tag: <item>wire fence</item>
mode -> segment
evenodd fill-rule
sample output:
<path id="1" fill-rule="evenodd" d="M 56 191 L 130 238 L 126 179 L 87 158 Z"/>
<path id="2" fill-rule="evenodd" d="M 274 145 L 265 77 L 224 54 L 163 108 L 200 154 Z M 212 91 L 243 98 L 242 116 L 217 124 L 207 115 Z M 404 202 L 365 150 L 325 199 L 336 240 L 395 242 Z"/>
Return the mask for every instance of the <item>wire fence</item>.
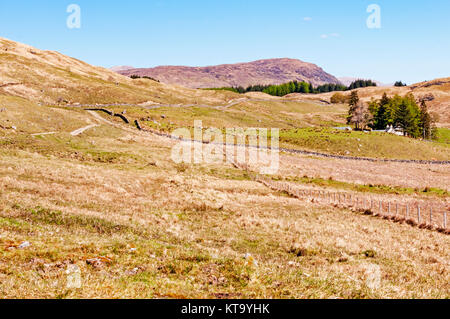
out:
<path id="1" fill-rule="evenodd" d="M 449 209 L 440 203 L 413 201 L 404 202 L 381 199 L 374 196 L 369 196 L 345 192 L 310 189 L 303 189 L 286 182 L 277 182 L 267 177 L 256 174 L 254 180 L 261 183 L 274 190 L 284 192 L 293 197 L 304 200 L 308 200 L 319 204 L 348 209 L 370 215 L 378 216 L 390 220 L 397 222 L 402 222 L 422 228 L 436 230 L 450 235 L 449 217 L 450 217 Z M 243 165 L 236 165 L 241 168 L 246 169 Z"/>
<path id="2" fill-rule="evenodd" d="M 284 192 L 293 197 L 310 201 L 325 205 L 348 209 L 366 214 L 380 217 L 397 222 L 402 222 L 422 228 L 437 230 L 446 234 L 450 234 L 450 227 L 448 219 L 450 212 L 449 208 L 440 204 L 430 203 L 425 203 L 418 201 L 404 203 L 398 202 L 394 202 L 367 196 L 355 195 L 351 193 L 324 190 L 302 189 L 285 182 L 277 182 L 265 176 L 254 174 L 254 180 L 261 183 L 274 190 Z M 135 120 L 134 123 L 138 129 L 144 131 L 172 139 L 175 138 L 169 134 L 141 128 L 139 121 Z M 387 161 L 410 162 L 446 164 L 450 163 L 449 161 L 419 161 L 397 160 L 384 160 Z M 234 166 L 252 173 L 246 164 L 242 164 L 233 162 Z M 108 110 L 100 108 L 94 109 L 86 109 L 93 111 L 102 111 L 114 116 L 115 114 Z M 362 158 L 352 158 L 338 157 L 343 159 L 373 160 Z M 297 153 L 301 153 L 303 151 L 280 149 L 282 151 L 291 151 Z M 122 115 L 121 118 L 128 124 L 129 120 Z M 317 155 L 333 156 L 328 154 L 313 153 Z"/>

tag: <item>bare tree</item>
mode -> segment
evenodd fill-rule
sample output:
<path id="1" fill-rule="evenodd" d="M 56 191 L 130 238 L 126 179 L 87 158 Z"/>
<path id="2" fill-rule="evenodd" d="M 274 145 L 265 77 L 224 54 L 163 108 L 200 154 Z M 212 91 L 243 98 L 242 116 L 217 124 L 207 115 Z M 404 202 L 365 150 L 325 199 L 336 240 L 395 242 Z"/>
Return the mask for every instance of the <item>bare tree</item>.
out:
<path id="1" fill-rule="evenodd" d="M 365 128 L 370 122 L 372 119 L 371 113 L 369 111 L 368 106 L 364 103 L 360 101 L 359 101 L 351 108 L 348 119 L 349 124 L 354 124 L 356 130 L 361 130 Z"/>

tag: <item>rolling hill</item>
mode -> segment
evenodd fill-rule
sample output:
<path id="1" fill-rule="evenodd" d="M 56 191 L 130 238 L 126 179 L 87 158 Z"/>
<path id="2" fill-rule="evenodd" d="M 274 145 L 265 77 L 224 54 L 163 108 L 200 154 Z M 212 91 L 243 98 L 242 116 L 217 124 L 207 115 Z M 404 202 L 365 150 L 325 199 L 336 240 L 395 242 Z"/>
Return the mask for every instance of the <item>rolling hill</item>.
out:
<path id="1" fill-rule="evenodd" d="M 264 84 L 262 85 L 276 84 L 280 84 L 295 80 L 310 82 L 315 85 L 319 85 L 327 83 L 339 83 L 339 80 L 316 65 L 294 59 L 283 58 L 279 59 L 274 59 L 260 60 L 248 63 L 228 64 L 204 67 L 168 66 L 161 66 L 154 68 L 130 69 L 118 72 L 127 76 L 135 75 L 144 76 L 149 76 L 167 84 L 175 84 L 191 88 L 208 88 L 238 86 L 246 87 L 251 85 Z"/>
<path id="2" fill-rule="evenodd" d="M 450 78 L 442 78 L 410 85 L 411 86 L 399 87 L 369 87 L 357 89 L 360 99 L 365 102 L 368 102 L 372 99 L 380 99 L 385 92 L 389 96 L 393 96 L 397 94 L 404 95 L 411 93 L 418 99 L 424 98 L 426 100 L 430 110 L 439 116 L 438 122 L 438 126 L 450 128 Z M 331 92 L 313 95 L 307 94 L 302 94 L 296 93 L 285 96 L 286 99 L 295 100 L 304 100 L 329 101 L 332 95 L 337 92 Z"/>
<path id="3" fill-rule="evenodd" d="M 419 203 L 435 212 L 433 223 L 441 223 L 440 208 L 448 206 L 448 165 L 361 161 L 280 152 L 279 173 L 267 177 L 265 184 L 255 177 L 259 163 L 246 168 L 226 162 L 177 163 L 171 160 L 177 141 L 160 134 L 181 127 L 191 127 L 194 120 L 203 119 L 205 127 L 280 127 L 280 145 L 336 154 L 447 159 L 450 148 L 442 143 L 413 140 L 389 134 L 339 131 L 332 128 L 343 123 L 348 106 L 306 100 L 314 96 L 267 97 L 262 93 L 239 95 L 231 92 L 187 89 L 144 79 L 134 80 L 54 52 L 43 51 L 0 38 L 0 297 L 5 298 L 74 298 L 198 299 L 215 298 L 330 298 L 446 298 L 450 297 L 448 269 L 450 236 L 429 228 L 412 227 L 414 220 L 409 220 L 404 206 Z M 107 114 L 68 106 L 60 98 L 72 103 L 139 103 L 146 101 L 167 105 L 125 105 L 107 106 L 115 114 L 125 112 L 128 120 L 140 120 L 143 130 Z M 444 79 L 400 89 L 409 90 L 447 94 L 449 84 Z M 391 208 L 383 203 L 400 203 L 397 224 L 386 214 Z M 362 201 L 381 203 L 378 211 L 361 211 Z M 292 190 L 296 192 L 330 196 L 293 196 Z M 75 287 L 74 282 L 78 274 L 80 285 Z M 370 89 L 360 91 L 368 97 Z M 370 215 L 382 211 L 380 218 Z"/>
<path id="4" fill-rule="evenodd" d="M 134 80 L 107 69 L 90 65 L 84 62 L 57 52 L 40 50 L 33 47 L 0 37 L 0 95 L 9 95 L 21 97 L 34 102 L 45 104 L 104 103 L 190 103 L 195 104 L 199 103 L 208 104 L 225 103 L 236 96 L 231 92 L 211 92 L 195 90 L 158 83 L 147 79 Z"/>

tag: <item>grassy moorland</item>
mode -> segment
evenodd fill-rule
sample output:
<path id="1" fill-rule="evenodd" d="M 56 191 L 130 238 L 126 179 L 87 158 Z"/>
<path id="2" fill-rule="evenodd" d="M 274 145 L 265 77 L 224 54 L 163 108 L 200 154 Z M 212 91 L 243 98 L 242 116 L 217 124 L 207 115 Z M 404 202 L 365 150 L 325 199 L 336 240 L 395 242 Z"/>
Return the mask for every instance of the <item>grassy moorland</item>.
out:
<path id="1" fill-rule="evenodd" d="M 257 298 L 445 298 L 450 297 L 448 264 L 450 239 L 447 235 L 357 214 L 346 210 L 323 206 L 291 198 L 250 180 L 246 173 L 229 165 L 177 165 L 169 159 L 173 141 L 137 131 L 121 124 L 109 125 L 84 112 L 41 107 L 18 99 L 3 98 L 2 103 L 7 105 L 7 111 L 3 112 L 0 135 L 0 296 L 7 298 Z M 76 265 L 81 272 L 82 288 L 67 288 L 67 265 Z M 76 137 L 69 135 L 70 131 L 94 122 L 100 125 Z M 289 163 L 291 156 L 283 155 L 281 161 Z M 30 135 L 54 131 L 53 135 Z M 370 167 L 358 169 L 369 172 Z M 411 182 L 405 174 L 405 183 Z"/>
<path id="2" fill-rule="evenodd" d="M 115 113 L 125 111 L 130 120 L 139 120 L 143 126 L 167 132 L 180 127 L 192 128 L 194 120 L 203 120 L 204 127 L 254 127 L 281 128 L 281 146 L 348 155 L 395 158 L 428 159 L 449 159 L 448 131 L 441 128 L 438 142 L 425 142 L 385 134 L 336 131 L 333 127 L 344 125 L 347 107 L 294 98 L 290 100 L 268 99 L 256 94 L 244 98 L 232 92 L 194 90 L 166 85 L 145 79 L 133 80 L 54 52 L 43 51 L 0 38 L 0 221 L 0 298 L 449 298 L 450 237 L 446 234 L 369 216 L 336 207 L 290 197 L 285 193 L 272 190 L 252 179 L 252 172 L 235 168 L 232 164 L 177 164 L 170 159 L 175 141 L 137 130 L 133 125 L 126 125 L 117 118 L 63 106 L 72 103 L 127 103 L 141 106 L 111 108 Z M 329 190 L 406 200 L 425 200 L 448 204 L 449 178 L 448 165 L 352 161 L 281 153 L 279 172 L 273 177 L 301 187 L 318 187 Z M 71 282 L 70 269 L 75 269 L 81 280 L 79 289 L 67 284 Z M 173 107 L 150 109 L 159 102 Z"/>
<path id="3" fill-rule="evenodd" d="M 341 155 L 377 158 L 429 160 L 448 160 L 450 156 L 450 145 L 445 142 L 447 129 L 439 129 L 439 139 L 433 142 L 417 140 L 380 132 L 354 132 L 335 129 L 335 127 L 343 126 L 348 107 L 344 105 L 324 105 L 316 102 L 270 101 L 244 101 L 228 108 L 184 107 L 167 107 L 152 109 L 148 109 L 141 107 L 113 107 L 109 109 L 117 113 L 126 110 L 126 116 L 132 120 L 138 119 L 144 127 L 166 132 L 172 132 L 177 128 L 182 127 L 193 128 L 195 120 L 202 120 L 204 128 L 214 127 L 221 129 L 239 127 L 253 127 L 280 128 L 280 146 L 282 147 Z"/>
<path id="4" fill-rule="evenodd" d="M 437 132 L 437 141 L 441 143 L 448 144 L 450 144 L 450 129 L 446 128 L 439 128 Z"/>

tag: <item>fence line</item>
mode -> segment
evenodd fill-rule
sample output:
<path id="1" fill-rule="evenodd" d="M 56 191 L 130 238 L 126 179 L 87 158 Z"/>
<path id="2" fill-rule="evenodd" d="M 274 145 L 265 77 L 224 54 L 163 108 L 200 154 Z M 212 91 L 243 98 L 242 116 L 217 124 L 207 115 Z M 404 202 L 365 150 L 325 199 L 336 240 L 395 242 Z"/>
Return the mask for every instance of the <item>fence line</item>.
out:
<path id="1" fill-rule="evenodd" d="M 442 223 L 434 223 L 433 212 L 432 207 L 430 207 L 430 217 L 429 222 L 423 222 L 422 217 L 420 204 L 416 203 L 418 215 L 416 219 L 410 217 L 409 203 L 405 204 L 405 217 L 399 216 L 399 206 L 396 202 L 396 212 L 394 216 L 391 212 L 391 201 L 388 202 L 387 215 L 383 210 L 384 201 L 380 200 L 378 212 L 374 211 L 373 198 L 370 199 L 370 208 L 367 207 L 366 199 L 363 200 L 363 205 L 357 205 L 361 202 L 359 197 L 356 197 L 356 206 L 352 193 L 347 197 L 347 193 L 323 191 L 318 191 L 319 196 L 313 190 L 305 191 L 306 190 L 293 189 L 289 183 L 281 182 L 275 182 L 267 177 L 258 174 L 254 174 L 254 180 L 274 190 L 284 192 L 293 197 L 300 199 L 308 199 L 317 203 L 326 203 L 336 207 L 349 209 L 369 215 L 377 216 L 397 222 L 404 222 L 413 226 L 417 226 L 421 228 L 436 230 L 446 234 L 450 234 L 450 230 L 447 223 L 447 210 L 443 209 L 437 216 L 442 215 Z M 334 158 L 360 160 L 373 161 L 398 162 L 406 162 L 434 164 L 449 164 L 450 161 L 426 161 L 404 160 L 379 160 L 364 158 L 356 158 L 340 156 L 295 150 L 281 149 L 278 150 L 297 153 L 312 154 L 319 156 L 334 157 Z M 137 129 L 172 139 L 177 139 L 169 134 L 146 129 L 142 129 L 137 119 L 134 124 L 139 128 Z M 233 166 L 251 173 L 247 165 L 233 162 Z M 112 115 L 118 116 L 109 110 L 99 108 L 97 109 L 86 109 L 93 111 L 102 111 Z M 126 123 L 130 123 L 123 114 L 121 117 Z M 341 199 L 341 195 L 344 195 L 344 203 Z M 320 196 L 321 192 L 325 195 Z M 197 142 L 203 143 L 201 140 Z"/>
<path id="2" fill-rule="evenodd" d="M 320 157 L 344 160 L 364 161 L 368 162 L 385 163 L 409 163 L 431 165 L 431 164 L 440 165 L 450 165 L 450 161 L 426 160 L 395 159 L 382 159 L 362 157 L 347 156 L 323 153 L 303 150 L 284 148 L 278 148 L 277 151 L 293 154 L 297 154 Z M 138 120 L 135 120 L 134 123 L 139 130 L 148 132 L 156 135 L 170 138 L 175 139 L 170 134 L 164 133 L 156 130 L 150 129 L 143 129 Z M 126 124 L 130 124 L 129 120 L 123 115 L 114 114 L 114 112 L 107 110 L 103 108 L 87 108 L 84 110 L 91 111 L 101 111 L 113 116 L 118 116 L 122 118 Z M 270 149 L 267 147 L 263 147 L 251 145 L 247 145 L 233 144 L 233 146 L 243 146 L 260 149 Z M 96 106 L 94 105 L 81 105 L 77 107 Z M 225 146 L 229 144 L 225 143 L 212 143 L 215 144 L 222 144 Z M 113 104 L 109 105 L 102 105 L 106 107 L 109 106 L 114 106 L 117 104 Z M 205 143 L 204 141 L 194 141 L 196 142 Z M 128 106 L 126 105 L 120 104 L 123 106 Z"/>
<path id="3" fill-rule="evenodd" d="M 414 218 L 410 213 L 411 206 L 409 202 L 401 206 L 398 202 L 393 203 L 390 201 L 379 200 L 378 205 L 378 209 L 374 209 L 375 207 L 373 197 L 369 200 L 365 197 L 354 196 L 351 194 L 337 191 L 317 190 L 306 190 L 293 187 L 287 182 L 277 182 L 267 177 L 257 174 L 253 174 L 253 179 L 258 182 L 276 191 L 284 192 L 293 197 L 303 200 L 310 200 L 314 203 L 329 205 L 340 208 L 349 209 L 353 211 L 375 216 L 396 222 L 404 223 L 424 229 L 436 230 L 445 234 L 450 234 L 450 229 L 447 222 L 447 209 L 437 210 L 433 210 L 433 207 L 429 206 L 429 216 L 428 220 L 424 220 L 423 211 L 421 205 L 417 201 L 412 207 L 417 207 L 417 214 Z M 233 166 L 250 172 L 247 166 L 233 162 Z M 391 208 L 395 206 L 395 211 Z"/>

